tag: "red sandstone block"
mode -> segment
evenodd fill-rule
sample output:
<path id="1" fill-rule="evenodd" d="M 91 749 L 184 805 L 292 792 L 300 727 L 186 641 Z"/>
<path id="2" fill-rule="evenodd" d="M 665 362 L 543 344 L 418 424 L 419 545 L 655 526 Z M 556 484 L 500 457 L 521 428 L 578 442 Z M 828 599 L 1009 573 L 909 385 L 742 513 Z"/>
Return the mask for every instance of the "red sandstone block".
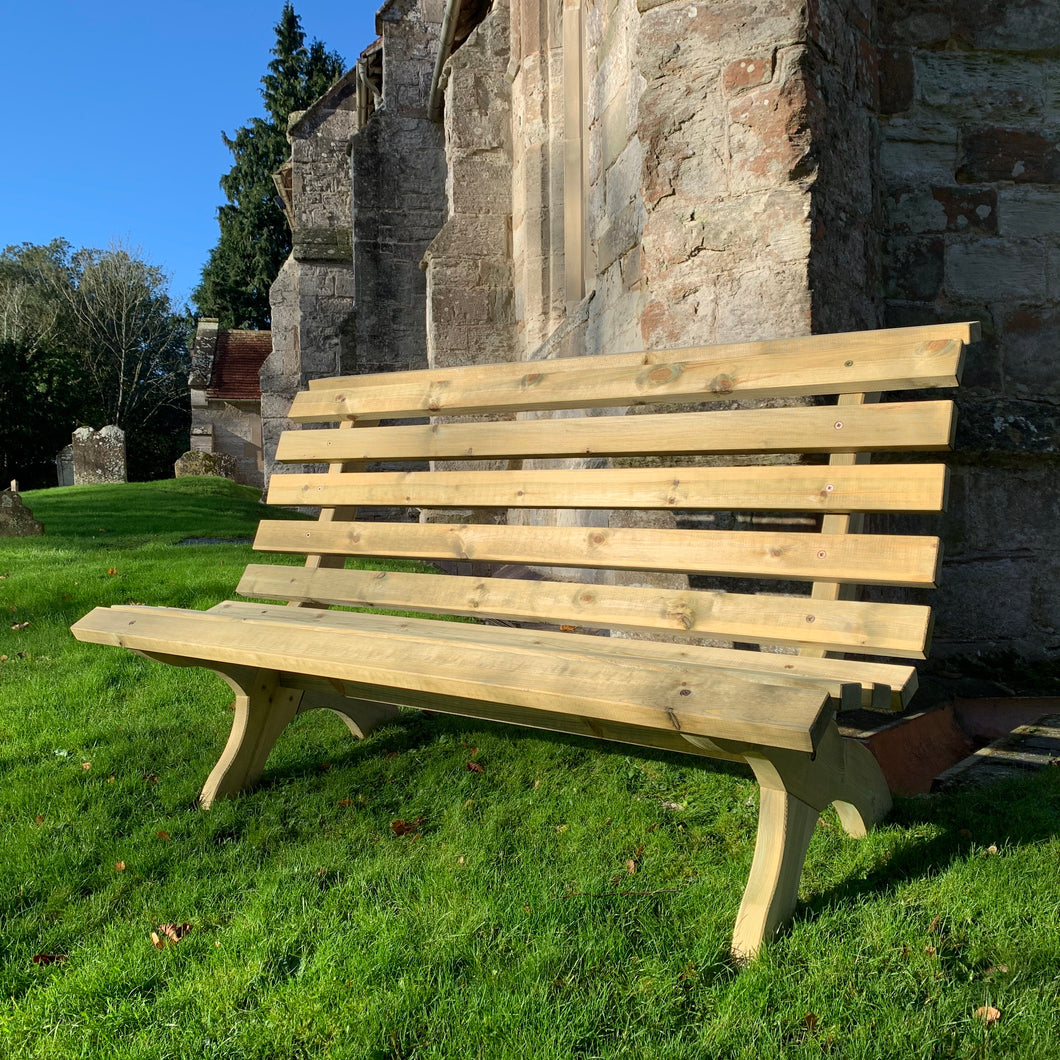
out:
<path id="1" fill-rule="evenodd" d="M 1017 183 L 1060 183 L 1060 147 L 1055 136 L 1051 137 L 1027 129 L 990 127 L 969 130 L 962 135 L 956 177 L 959 183 L 987 182 L 998 180 L 1010 180 Z"/>
<path id="2" fill-rule="evenodd" d="M 766 83 L 772 79 L 774 60 L 774 54 L 766 56 L 750 57 L 731 62 L 726 68 L 723 75 L 723 85 L 727 94 L 734 94 Z"/>

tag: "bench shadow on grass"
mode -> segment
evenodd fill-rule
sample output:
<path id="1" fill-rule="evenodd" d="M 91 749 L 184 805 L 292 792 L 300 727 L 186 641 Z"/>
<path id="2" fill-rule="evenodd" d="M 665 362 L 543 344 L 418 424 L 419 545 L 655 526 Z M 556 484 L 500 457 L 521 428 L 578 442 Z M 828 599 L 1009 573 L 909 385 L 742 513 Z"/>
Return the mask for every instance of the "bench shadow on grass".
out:
<path id="1" fill-rule="evenodd" d="M 963 861 L 990 845 L 1016 847 L 1037 843 L 1060 834 L 1060 769 L 1047 769 L 1038 774 L 930 796 L 899 798 L 881 827 L 907 830 L 886 848 L 870 871 L 849 877 L 799 903 L 794 922 L 812 920 L 828 908 L 863 898 L 888 899 L 904 881 L 939 874 L 952 864 Z M 549 732 L 426 711 L 409 713 L 361 742 L 351 736 L 345 748 L 328 756 L 330 778 L 346 770 L 354 773 L 369 757 L 407 753 L 440 736 L 464 734 L 470 728 L 491 730 L 509 740 L 534 739 L 611 758 L 635 755 L 640 760 L 705 770 L 712 773 L 752 779 L 750 770 L 742 764 Z M 268 767 L 253 791 L 260 794 L 321 778 L 321 761 L 301 757 Z M 216 843 L 240 838 L 241 826 L 230 821 L 210 838 Z M 727 964 L 728 939 L 719 951 L 719 975 Z M 918 834 L 918 826 L 933 826 L 931 835 Z M 336 717 L 333 724 L 344 731 L 343 723 Z"/>

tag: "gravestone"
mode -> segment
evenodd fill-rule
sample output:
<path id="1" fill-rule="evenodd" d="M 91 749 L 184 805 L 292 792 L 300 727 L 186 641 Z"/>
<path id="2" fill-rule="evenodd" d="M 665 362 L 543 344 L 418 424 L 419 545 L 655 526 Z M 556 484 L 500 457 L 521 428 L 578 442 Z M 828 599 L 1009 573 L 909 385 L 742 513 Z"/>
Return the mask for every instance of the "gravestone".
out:
<path id="1" fill-rule="evenodd" d="M 234 457 L 225 453 L 214 453 L 193 449 L 183 454 L 174 464 L 174 473 L 176 478 L 196 476 L 218 476 L 236 480 L 237 463 Z"/>
<path id="2" fill-rule="evenodd" d="M 10 489 L 0 492 L 0 537 L 39 536 L 44 534 L 44 525 L 34 518 L 31 510 L 23 504 L 20 496 L 16 491 Z"/>
<path id="3" fill-rule="evenodd" d="M 125 434 L 118 426 L 108 425 L 96 431 L 88 427 L 79 428 L 73 432 L 72 443 L 74 474 L 74 484 L 79 485 L 127 482 L 126 465 Z"/>
<path id="4" fill-rule="evenodd" d="M 57 475 L 57 486 L 71 486 L 75 484 L 74 471 L 73 449 L 72 445 L 68 445 L 58 453 L 55 459 Z"/>

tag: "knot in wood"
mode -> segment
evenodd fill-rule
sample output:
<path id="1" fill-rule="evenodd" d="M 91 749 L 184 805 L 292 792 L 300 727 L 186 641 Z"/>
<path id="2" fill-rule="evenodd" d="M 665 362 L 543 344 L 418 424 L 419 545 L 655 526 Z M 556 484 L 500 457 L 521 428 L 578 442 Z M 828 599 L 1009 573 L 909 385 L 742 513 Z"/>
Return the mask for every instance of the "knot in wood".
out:
<path id="1" fill-rule="evenodd" d="M 665 364 L 657 366 L 647 373 L 646 377 L 646 381 L 653 385 L 664 385 L 680 377 L 683 371 L 683 366 L 679 364 Z"/>

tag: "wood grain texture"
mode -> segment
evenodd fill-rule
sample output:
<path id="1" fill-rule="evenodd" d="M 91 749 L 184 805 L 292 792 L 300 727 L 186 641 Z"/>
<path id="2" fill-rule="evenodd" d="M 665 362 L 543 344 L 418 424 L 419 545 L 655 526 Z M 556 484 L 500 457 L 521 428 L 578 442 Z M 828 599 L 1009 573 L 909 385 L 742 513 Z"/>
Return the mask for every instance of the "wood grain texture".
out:
<path id="1" fill-rule="evenodd" d="M 955 416 L 953 403 L 948 401 L 891 402 L 862 408 L 827 406 L 635 415 L 496 422 L 460 422 L 363 428 L 354 433 L 339 428 L 285 431 L 280 437 L 275 460 L 300 463 L 347 461 L 626 456 L 659 454 L 682 456 L 709 453 L 940 451 L 952 446 Z"/>
<path id="2" fill-rule="evenodd" d="M 352 522 L 325 525 L 262 520 L 253 546 L 260 551 L 450 560 L 476 560 L 533 565 L 674 572 L 787 579 L 803 581 L 829 580 L 867 584 L 934 586 L 940 559 L 939 539 L 925 536 L 788 533 L 765 531 L 730 531 L 521 526 L 438 523 L 433 524 Z"/>
<path id="3" fill-rule="evenodd" d="M 310 570 L 272 564 L 250 564 L 236 589 L 242 596 L 390 610 L 411 610 L 439 614 L 644 632 L 665 632 L 730 639 L 742 642 L 797 646 L 812 645 L 835 650 L 921 659 L 930 620 L 930 609 L 924 606 L 866 602 L 813 600 L 807 597 L 686 590 L 676 591 L 628 586 L 595 585 L 498 578 L 480 578 L 367 570 Z"/>
<path id="4" fill-rule="evenodd" d="M 944 508 L 948 470 L 941 464 L 901 464 L 870 467 L 717 467 L 556 470 L 512 470 L 383 472 L 335 475 L 274 474 L 269 481 L 268 503 L 293 506 L 407 506 L 433 508 L 657 509 L 824 512 L 893 512 L 934 513 Z"/>
<path id="5" fill-rule="evenodd" d="M 706 665 L 723 671 L 790 687 L 810 687 L 821 690 L 837 703 L 848 699 L 854 685 L 863 691 L 856 702 L 845 703 L 846 707 L 875 705 L 877 709 L 898 709 L 908 703 L 917 686 L 916 669 L 907 664 L 849 659 L 820 659 L 738 649 L 587 635 L 577 633 L 439 622 L 433 619 L 343 612 L 324 609 L 294 609 L 245 601 L 226 601 L 211 609 L 211 613 L 268 621 L 304 624 L 307 628 L 362 629 L 384 634 L 403 628 L 415 629 L 420 636 L 446 639 L 451 644 L 493 644 L 499 651 L 512 644 L 563 652 L 573 647 L 581 654 L 597 657 L 603 662 L 610 658 L 622 658 L 634 663 L 645 658 Z"/>
<path id="6" fill-rule="evenodd" d="M 288 417 L 299 423 L 441 415 L 503 414 L 548 409 L 592 408 L 739 399 L 743 400 L 956 386 L 960 380 L 963 346 L 960 338 L 939 338 L 923 341 L 900 337 L 881 338 L 878 332 L 875 338 L 850 339 L 841 347 L 804 339 L 553 361 L 470 366 L 414 372 L 346 377 L 330 381 L 329 389 L 312 389 L 296 396 Z"/>
<path id="7" fill-rule="evenodd" d="M 428 696 L 442 711 L 447 698 L 506 704 L 511 719 L 541 709 L 717 738 L 752 741 L 807 752 L 813 751 L 814 737 L 830 715 L 828 695 L 810 688 L 799 689 L 750 680 L 690 661 L 610 654 L 604 659 L 580 649 L 578 642 L 524 644 L 507 637 L 502 645 L 473 625 L 460 628 L 458 642 L 436 622 L 399 619 L 384 624 L 384 632 L 369 624 L 341 628 L 167 608 L 113 607 L 96 609 L 72 628 L 78 639 L 158 653 L 198 657 L 205 665 L 235 663 L 262 669 L 330 677 L 358 687 L 358 698 L 374 700 L 382 690 L 390 690 L 382 701 L 403 702 L 403 691 Z M 366 616 L 378 621 L 391 616 Z"/>

